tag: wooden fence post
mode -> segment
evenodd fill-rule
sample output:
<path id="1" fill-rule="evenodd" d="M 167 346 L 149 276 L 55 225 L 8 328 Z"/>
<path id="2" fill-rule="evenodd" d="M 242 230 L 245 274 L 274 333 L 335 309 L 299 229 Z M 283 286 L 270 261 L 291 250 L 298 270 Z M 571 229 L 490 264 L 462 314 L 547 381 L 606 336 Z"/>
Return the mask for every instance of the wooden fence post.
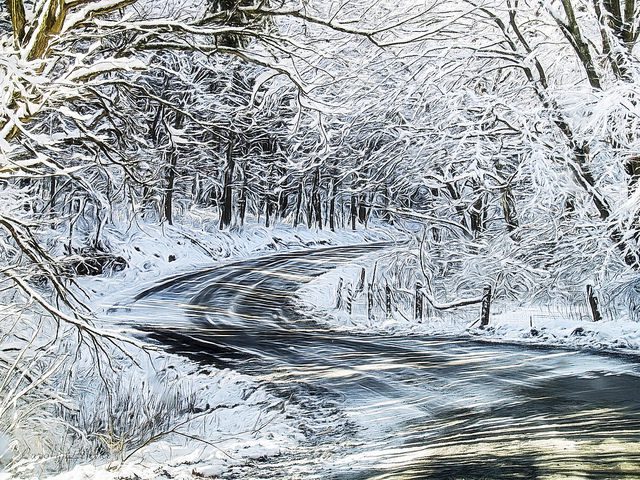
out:
<path id="1" fill-rule="evenodd" d="M 492 290 L 491 286 L 486 286 L 483 291 L 482 303 L 481 316 L 481 327 L 487 326 L 489 323 L 490 310 L 491 302 Z"/>
<path id="2" fill-rule="evenodd" d="M 599 307 L 599 303 L 597 298 L 594 293 L 593 285 L 586 285 L 587 295 L 587 299 L 591 310 L 593 321 L 596 322 L 602 320 L 602 316 Z"/>
<path id="3" fill-rule="evenodd" d="M 359 296 L 364 290 L 366 278 L 366 271 L 364 267 L 362 267 L 360 275 L 358 281 L 354 290 L 355 294 L 355 296 Z"/>
<path id="4" fill-rule="evenodd" d="M 386 310 L 386 314 L 388 318 L 391 317 L 392 310 L 392 306 L 391 289 L 388 283 L 386 283 L 385 286 L 385 298 Z"/>
<path id="5" fill-rule="evenodd" d="M 342 307 L 342 297 L 343 279 L 344 278 L 340 277 L 338 283 L 336 295 L 336 309 L 341 309 Z"/>
<path id="6" fill-rule="evenodd" d="M 423 285 L 419 282 L 416 283 L 415 300 L 415 318 L 418 322 L 422 322 L 423 314 L 423 296 L 421 290 Z"/>

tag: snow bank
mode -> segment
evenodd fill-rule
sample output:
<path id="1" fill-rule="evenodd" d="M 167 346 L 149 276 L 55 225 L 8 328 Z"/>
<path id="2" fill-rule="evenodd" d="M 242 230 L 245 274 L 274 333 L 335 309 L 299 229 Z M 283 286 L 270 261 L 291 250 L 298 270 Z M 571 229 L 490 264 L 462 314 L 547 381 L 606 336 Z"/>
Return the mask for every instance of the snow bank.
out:
<path id="1" fill-rule="evenodd" d="M 110 227 L 105 235 L 112 254 L 122 256 L 130 267 L 111 276 L 84 277 L 79 280 L 82 287 L 99 307 L 108 308 L 121 301 L 129 300 L 138 292 L 152 285 L 162 278 L 172 275 L 188 273 L 218 265 L 225 260 L 236 260 L 289 250 L 297 250 L 323 246 L 355 244 L 392 239 L 396 232 L 392 227 L 373 225 L 366 230 L 341 230 L 337 232 L 278 224 L 268 229 L 254 220 L 248 220 L 244 227 L 223 231 L 218 230 L 217 216 L 205 210 L 194 209 L 175 226 L 141 225 Z"/>
<path id="2" fill-rule="evenodd" d="M 176 357 L 166 357 L 175 364 L 174 375 L 189 379 L 197 394 L 194 411 L 184 419 L 169 428 L 163 433 L 157 434 L 141 447 L 123 452 L 119 459 L 100 465 L 80 465 L 67 472 L 47 478 L 51 480 L 115 479 L 134 478 L 141 480 L 160 478 L 182 479 L 198 477 L 214 477 L 223 473 L 232 466 L 243 464 L 248 460 L 285 453 L 304 438 L 298 424 L 291 418 L 301 418 L 295 406 L 272 396 L 250 378 L 228 370 L 205 372 L 189 372 L 185 367 L 187 363 Z"/>
<path id="3" fill-rule="evenodd" d="M 115 369 L 108 380 L 109 386 L 99 384 L 91 373 L 93 362 L 91 355 L 80 354 L 73 364 L 74 378 L 85 379 L 83 384 L 69 387 L 69 403 L 74 408 L 72 428 L 79 428 L 79 439 L 72 441 L 65 439 L 57 449 L 71 469 L 56 476 L 51 475 L 51 459 L 32 457 L 8 463 L 17 438 L 0 437 L 0 471 L 8 464 L 6 473 L 0 473 L 0 479 L 14 477 L 58 480 L 131 478 L 148 479 L 162 477 L 173 478 L 214 477 L 248 461 L 285 453 L 303 441 L 309 429 L 303 414 L 298 407 L 266 391 L 264 386 L 251 377 L 227 370 L 206 369 L 182 357 L 155 350 L 144 352 L 126 345 L 126 355 L 113 351 Z M 216 217 L 208 212 L 193 210 L 183 217 L 180 224 L 171 227 L 145 224 L 122 224 L 108 227 L 101 238 L 112 254 L 124 257 L 128 265 L 125 270 L 107 275 L 77 278 L 77 288 L 97 315 L 96 325 L 127 332 L 126 326 L 115 325 L 109 309 L 116 304 L 129 301 L 138 293 L 166 277 L 212 267 L 228 261 L 288 250 L 386 240 L 392 237 L 393 229 L 375 226 L 364 231 L 346 231 L 334 232 L 278 225 L 268 229 L 251 220 L 241 229 L 218 231 Z"/>

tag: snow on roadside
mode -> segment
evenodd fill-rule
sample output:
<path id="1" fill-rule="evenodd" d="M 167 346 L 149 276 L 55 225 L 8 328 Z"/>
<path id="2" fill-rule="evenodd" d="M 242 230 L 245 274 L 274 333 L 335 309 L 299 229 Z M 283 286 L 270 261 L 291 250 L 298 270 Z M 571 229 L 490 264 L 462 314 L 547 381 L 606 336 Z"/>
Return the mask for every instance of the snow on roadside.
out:
<path id="1" fill-rule="evenodd" d="M 124 443 L 105 432 L 104 444 L 112 452 L 89 463 L 83 459 L 71 470 L 47 478 L 54 480 L 104 479 L 111 480 L 128 478 L 143 479 L 161 478 L 180 479 L 219 476 L 232 467 L 290 451 L 304 439 L 310 427 L 301 408 L 270 393 L 251 377 L 230 370 L 204 369 L 186 358 L 158 351 L 144 352 L 126 348 L 141 368 L 131 366 L 130 371 L 119 372 L 118 383 L 129 386 L 118 397 L 125 402 L 129 399 L 144 402 L 161 398 L 159 411 L 174 402 L 184 409 L 161 432 L 149 432 L 149 439 L 141 445 Z M 163 227 L 148 224 L 108 229 L 103 237 L 111 252 L 124 258 L 129 266 L 125 270 L 107 275 L 77 278 L 78 287 L 84 291 L 103 328 L 116 328 L 108 314 L 109 308 L 118 303 L 131 300 L 136 294 L 166 277 L 212 267 L 222 262 L 288 250 L 389 240 L 394 230 L 382 227 L 353 232 L 345 231 L 333 232 L 279 225 L 268 229 L 252 221 L 242 229 L 221 232 L 217 228 L 217 221 L 205 211 L 188 213 L 179 226 Z M 79 407 L 89 410 L 88 416 L 101 421 L 110 414 L 100 407 L 100 391 L 89 388 Z M 23 478 L 45 478 L 34 462 L 26 461 L 11 465 L 11 475 Z M 0 470 L 0 480 L 11 478 Z M 5 440 L 0 439 L 0 450 L 4 450 Z"/>
<path id="2" fill-rule="evenodd" d="M 107 276 L 83 277 L 79 279 L 80 286 L 87 291 L 92 298 L 93 305 L 106 309 L 121 301 L 129 300 L 137 293 L 166 277 L 216 266 L 221 262 L 265 255 L 282 251 L 326 246 L 355 244 L 392 239 L 396 230 L 387 226 L 372 226 L 365 230 L 341 230 L 334 232 L 280 224 L 267 228 L 253 220 L 248 220 L 243 228 L 220 231 L 217 227 L 217 218 L 209 212 L 194 210 L 184 217 L 179 225 L 170 226 L 146 225 L 117 229 L 111 227 L 105 234 L 112 254 L 122 256 L 129 266 L 122 272 Z"/>
<path id="3" fill-rule="evenodd" d="M 69 471 L 48 478 L 52 480 L 80 480 L 89 479 L 112 480 L 129 478 L 139 480 L 160 478 L 181 479 L 205 478 L 218 476 L 233 466 L 244 464 L 250 459 L 258 459 L 285 453 L 303 439 L 302 429 L 293 418 L 299 418 L 301 414 L 296 407 L 268 393 L 264 387 L 257 384 L 251 378 L 229 370 L 189 371 L 190 364 L 174 356 L 168 356 L 164 359 L 175 365 L 174 375 L 184 382 L 189 382 L 195 394 L 194 408 L 191 414 L 162 433 L 156 435 L 138 449 L 124 451 L 119 458 L 108 463 L 79 465 Z"/>
<path id="4" fill-rule="evenodd" d="M 413 292 L 403 292 L 404 307 L 393 311 L 391 317 L 386 315 L 382 288 L 378 284 L 374 297 L 374 318 L 370 319 L 367 310 L 367 294 L 364 290 L 353 301 L 352 314 L 348 314 L 345 307 L 346 290 L 357 285 L 363 268 L 365 268 L 368 282 L 372 271 L 381 254 L 378 252 L 354 261 L 351 265 L 340 267 L 315 279 L 298 291 L 298 301 L 300 306 L 329 326 L 339 330 L 368 333 L 466 336 L 479 340 L 537 345 L 546 345 L 636 354 L 640 353 L 640 323 L 625 318 L 607 319 L 594 323 L 585 308 L 569 308 L 562 306 L 533 306 L 502 302 L 495 302 L 492 308 L 489 327 L 479 328 L 480 304 L 444 312 L 433 312 L 424 300 L 425 315 L 422 321 L 415 321 L 413 310 Z M 342 308 L 337 309 L 339 280 L 342 279 Z"/>

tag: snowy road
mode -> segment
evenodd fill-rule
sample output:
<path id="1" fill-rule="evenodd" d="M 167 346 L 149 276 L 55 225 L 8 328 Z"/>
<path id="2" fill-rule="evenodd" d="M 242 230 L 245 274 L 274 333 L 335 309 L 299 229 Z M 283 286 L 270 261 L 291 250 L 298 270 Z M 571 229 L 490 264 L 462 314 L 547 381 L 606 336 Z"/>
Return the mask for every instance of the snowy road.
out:
<path id="1" fill-rule="evenodd" d="M 174 278 L 138 296 L 136 305 L 152 323 L 143 328 L 169 349 L 218 366 L 233 368 L 268 382 L 272 391 L 305 409 L 309 417 L 301 420 L 308 428 L 308 440 L 297 452 L 239 468 L 229 473 L 232 478 L 437 478 L 640 478 L 640 364 L 636 360 L 568 351 L 494 345 L 453 338 L 351 335 L 327 331 L 293 308 L 292 295 L 303 283 L 333 267 L 384 246 L 342 247 L 277 255 L 239 262 L 204 272 Z"/>

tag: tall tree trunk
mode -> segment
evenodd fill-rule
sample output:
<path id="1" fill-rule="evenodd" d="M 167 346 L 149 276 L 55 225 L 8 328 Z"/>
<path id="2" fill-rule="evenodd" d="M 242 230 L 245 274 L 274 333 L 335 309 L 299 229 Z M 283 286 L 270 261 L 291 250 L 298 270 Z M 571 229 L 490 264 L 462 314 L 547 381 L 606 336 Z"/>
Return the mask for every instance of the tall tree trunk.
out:
<path id="1" fill-rule="evenodd" d="M 313 222 L 314 212 L 317 220 L 319 211 L 316 209 L 317 197 L 318 197 L 319 169 L 317 169 L 313 176 L 312 184 L 309 201 L 307 203 L 307 227 L 311 228 Z"/>
<path id="2" fill-rule="evenodd" d="M 320 170 L 318 166 L 315 175 L 314 186 L 313 203 L 315 212 L 316 222 L 319 229 L 322 229 L 322 209 L 320 191 Z"/>
<path id="3" fill-rule="evenodd" d="M 472 204 L 469 212 L 470 216 L 470 224 L 471 230 L 474 234 L 475 238 L 476 237 L 485 230 L 486 209 L 485 198 L 484 194 L 481 194 Z"/>
<path id="4" fill-rule="evenodd" d="M 307 228 L 311 228 L 312 224 L 313 216 L 313 194 L 311 194 L 306 205 L 306 220 Z"/>
<path id="5" fill-rule="evenodd" d="M 235 132 L 230 132 L 227 146 L 226 165 L 224 176 L 222 207 L 220 218 L 220 229 L 223 229 L 231 225 L 233 205 L 233 177 L 235 169 L 235 161 L 233 151 L 235 144 Z"/>
<path id="6" fill-rule="evenodd" d="M 351 194 L 350 209 L 351 228 L 354 232 L 356 229 L 357 211 L 356 198 L 357 198 L 355 194 Z"/>
<path id="7" fill-rule="evenodd" d="M 5 0 L 6 7 L 10 15 L 14 39 L 17 46 L 21 45 L 25 35 L 26 19 L 25 10 L 23 0 Z"/>
<path id="8" fill-rule="evenodd" d="M 238 202 L 239 214 L 240 226 L 244 226 L 245 218 L 246 214 L 247 200 L 247 186 L 248 188 L 247 176 L 246 163 L 241 166 L 242 174 L 242 184 Z"/>
<path id="9" fill-rule="evenodd" d="M 358 197 L 358 220 L 361 224 L 365 224 L 366 223 L 367 211 L 366 193 L 361 193 Z"/>
<path id="10" fill-rule="evenodd" d="M 297 195 L 295 212 L 294 221 L 294 227 L 298 227 L 301 210 L 302 201 L 304 190 L 304 182 L 302 176 L 299 181 Z"/>
<path id="11" fill-rule="evenodd" d="M 282 219 L 286 218 L 287 211 L 289 203 L 289 195 L 286 189 L 282 188 L 279 193 L 278 200 L 278 216 Z"/>
<path id="12" fill-rule="evenodd" d="M 269 228 L 270 227 L 271 215 L 272 208 L 271 207 L 271 203 L 269 199 L 269 198 L 268 194 L 265 198 L 265 227 Z"/>
<path id="13" fill-rule="evenodd" d="M 169 164 L 166 177 L 166 185 L 164 199 L 164 205 L 163 212 L 164 218 L 171 226 L 173 223 L 173 201 L 177 171 L 177 162 L 179 153 L 177 146 L 171 137 L 171 133 L 168 134 L 170 135 L 171 147 L 169 153 Z M 184 115 L 181 113 L 175 113 L 174 128 L 178 131 L 182 129 L 184 125 Z"/>
<path id="14" fill-rule="evenodd" d="M 516 199 L 511 187 L 506 187 L 503 192 L 501 198 L 501 206 L 507 229 L 510 233 L 514 232 L 519 226 L 519 222 L 517 214 Z M 516 239 L 512 234 L 512 238 Z"/>
<path id="15" fill-rule="evenodd" d="M 328 213 L 330 230 L 335 233 L 335 211 L 336 195 L 336 191 L 335 178 L 332 178 L 330 183 L 329 204 L 329 215 Z"/>
<path id="16" fill-rule="evenodd" d="M 49 180 L 49 202 L 48 209 L 50 217 L 53 218 L 55 215 L 56 200 L 57 192 L 57 181 L 56 176 L 51 176 Z"/>
<path id="17" fill-rule="evenodd" d="M 177 159 L 177 154 L 173 149 L 169 154 L 169 165 L 167 170 L 166 181 L 163 210 L 163 214 L 164 220 L 168 222 L 170 226 L 173 225 L 173 218 L 172 214 L 173 208 L 173 198 L 175 183 Z"/>

